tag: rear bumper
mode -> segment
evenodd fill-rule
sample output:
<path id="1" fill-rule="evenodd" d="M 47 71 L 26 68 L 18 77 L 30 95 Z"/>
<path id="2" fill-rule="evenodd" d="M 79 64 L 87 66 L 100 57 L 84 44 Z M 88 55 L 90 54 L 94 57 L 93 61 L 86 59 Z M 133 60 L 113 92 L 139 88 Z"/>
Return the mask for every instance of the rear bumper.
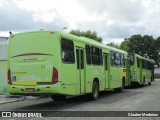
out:
<path id="1" fill-rule="evenodd" d="M 33 86 L 29 85 L 31 86 L 19 85 L 8 85 L 8 91 L 10 94 L 23 95 L 42 95 L 57 94 L 61 94 L 62 91 L 61 86 L 61 82 L 58 82 L 58 83 L 51 85 L 39 85 Z M 31 88 L 35 89 L 35 92 L 27 92 L 26 90 L 27 88 Z"/>

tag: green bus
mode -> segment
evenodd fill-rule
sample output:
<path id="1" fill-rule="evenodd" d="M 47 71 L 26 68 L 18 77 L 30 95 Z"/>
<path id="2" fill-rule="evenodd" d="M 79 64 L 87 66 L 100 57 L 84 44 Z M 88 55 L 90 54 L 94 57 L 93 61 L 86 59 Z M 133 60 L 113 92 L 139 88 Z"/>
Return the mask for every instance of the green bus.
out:
<path id="1" fill-rule="evenodd" d="M 97 99 L 100 91 L 111 89 L 115 89 L 117 91 L 122 91 L 124 87 L 129 85 L 129 82 L 127 74 L 128 54 L 127 52 L 110 47 L 103 44 L 87 38 L 82 37 L 78 37 L 61 31 L 47 31 L 41 30 L 39 31 L 28 32 L 11 35 L 9 39 L 8 62 L 8 85 L 9 93 L 13 94 L 22 95 L 49 95 L 55 100 L 59 100 L 64 99 L 68 96 L 74 96 L 79 95 L 88 94 L 92 100 Z"/>
<path id="2" fill-rule="evenodd" d="M 152 60 L 141 56 L 137 54 L 131 54 L 133 53 L 129 54 L 130 58 L 130 67 L 131 75 L 131 79 L 130 81 L 132 85 L 138 85 L 136 84 L 144 86 L 146 84 L 151 85 L 151 82 L 154 81 L 153 63 L 153 61 Z"/>

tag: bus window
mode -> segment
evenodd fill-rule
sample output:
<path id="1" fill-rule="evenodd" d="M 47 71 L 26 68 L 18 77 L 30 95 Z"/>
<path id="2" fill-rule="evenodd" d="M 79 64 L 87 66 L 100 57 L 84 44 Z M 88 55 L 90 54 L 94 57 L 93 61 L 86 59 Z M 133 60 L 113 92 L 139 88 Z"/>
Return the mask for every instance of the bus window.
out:
<path id="1" fill-rule="evenodd" d="M 139 69 L 140 65 L 140 60 L 141 59 L 137 58 L 137 66 Z"/>
<path id="2" fill-rule="evenodd" d="M 85 45 L 86 55 L 86 60 L 88 65 L 91 65 L 91 50 L 89 45 Z"/>
<path id="3" fill-rule="evenodd" d="M 130 61 L 130 65 L 134 65 L 134 54 L 129 54 Z"/>
<path id="4" fill-rule="evenodd" d="M 107 55 L 106 54 L 104 55 L 105 59 L 104 57 L 105 62 L 104 60 L 105 70 L 108 70 L 108 64 L 107 66 L 108 60 L 107 59 Z"/>
<path id="5" fill-rule="evenodd" d="M 147 68 L 150 70 L 152 70 L 152 63 L 150 62 L 147 63 Z"/>
<path id="6" fill-rule="evenodd" d="M 120 63 L 122 68 L 123 67 L 124 68 L 125 67 L 124 56 L 123 54 L 119 54 L 121 55 Z"/>
<path id="7" fill-rule="evenodd" d="M 75 63 L 74 50 L 74 45 L 73 41 L 66 39 L 62 38 L 61 41 L 62 56 L 62 59 L 63 63 L 67 63 L 65 64 L 69 63 L 67 64 Z"/>
<path id="8" fill-rule="evenodd" d="M 152 66 L 151 62 L 147 62 L 147 68 L 150 70 L 152 70 Z"/>
<path id="9" fill-rule="evenodd" d="M 80 51 L 81 57 L 81 69 L 84 69 L 84 60 L 83 56 L 84 58 L 83 50 Z"/>
<path id="10" fill-rule="evenodd" d="M 91 56 L 92 60 L 92 64 L 96 65 L 100 65 L 100 57 L 99 48 L 95 47 L 92 46 L 91 49 L 91 54 L 92 52 Z"/>
<path id="11" fill-rule="evenodd" d="M 146 61 L 144 60 L 142 60 L 142 68 L 146 69 Z"/>
<path id="12" fill-rule="evenodd" d="M 124 55 L 116 52 L 112 52 L 111 50 L 110 55 L 110 59 L 112 68 L 113 67 L 125 67 Z"/>
<path id="13" fill-rule="evenodd" d="M 103 65 L 102 53 L 102 49 L 100 48 L 99 50 L 100 54 L 99 52 L 100 56 L 100 64 Z"/>
<path id="14" fill-rule="evenodd" d="M 114 52 L 110 52 L 110 56 L 111 66 L 114 67 L 115 63 L 115 57 Z"/>
<path id="15" fill-rule="evenodd" d="M 76 53 L 77 61 L 77 69 L 84 69 L 84 60 L 83 56 L 84 58 L 83 50 L 76 49 Z"/>
<path id="16" fill-rule="evenodd" d="M 79 58 L 79 49 L 76 49 L 76 53 L 77 61 L 77 69 L 80 69 Z"/>
<path id="17" fill-rule="evenodd" d="M 120 54 L 119 53 L 115 53 L 115 63 L 116 67 L 120 67 Z"/>

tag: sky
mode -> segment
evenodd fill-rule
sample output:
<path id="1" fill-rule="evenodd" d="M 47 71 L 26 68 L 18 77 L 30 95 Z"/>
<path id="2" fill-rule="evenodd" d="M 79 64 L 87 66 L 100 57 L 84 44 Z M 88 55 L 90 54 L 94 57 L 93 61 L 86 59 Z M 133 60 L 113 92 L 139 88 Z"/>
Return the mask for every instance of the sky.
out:
<path id="1" fill-rule="evenodd" d="M 62 31 L 67 32 L 73 29 L 78 29 L 84 31 L 89 30 L 97 32 L 97 35 L 103 38 L 103 43 L 107 43 L 114 42 L 119 44 L 125 39 L 123 38 L 128 38 L 136 34 L 146 35 L 150 35 L 156 38 L 160 36 L 160 9 L 159 4 L 160 6 L 160 0 L 0 0 L 0 36 L 9 36 L 9 31 L 12 31 L 12 33 L 16 33 L 29 31 L 33 31 L 41 29 L 50 30 L 61 30 L 65 27 L 68 27 Z"/>

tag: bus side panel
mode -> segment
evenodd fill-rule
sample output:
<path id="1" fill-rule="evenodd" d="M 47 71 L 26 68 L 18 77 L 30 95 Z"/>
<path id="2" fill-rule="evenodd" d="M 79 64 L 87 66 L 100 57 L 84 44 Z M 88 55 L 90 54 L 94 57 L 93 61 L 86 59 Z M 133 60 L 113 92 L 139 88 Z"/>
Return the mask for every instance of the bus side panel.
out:
<path id="1" fill-rule="evenodd" d="M 137 83 L 141 83 L 141 69 L 137 67 L 135 70 L 136 71 L 136 75 L 135 80 Z M 134 74 L 134 73 L 133 72 L 133 74 Z"/>
<path id="2" fill-rule="evenodd" d="M 143 78 L 145 78 L 145 83 L 148 84 L 146 83 L 151 82 L 151 77 L 152 73 L 151 75 L 151 70 L 145 69 L 143 69 Z"/>
<path id="3" fill-rule="evenodd" d="M 73 65 L 69 64 L 64 64 L 62 63 L 61 67 L 62 65 L 61 71 L 62 69 L 61 73 L 62 73 L 61 77 L 62 83 L 62 93 L 65 94 L 72 95 L 76 95 L 77 93 L 77 82 L 75 70 L 76 69 L 76 65 L 74 63 Z"/>
<path id="4" fill-rule="evenodd" d="M 53 40 L 53 44 L 55 45 L 54 50 L 54 59 L 52 61 L 53 66 L 58 70 L 58 83 L 51 85 L 50 89 L 50 93 L 53 94 L 63 94 L 62 81 L 62 74 L 61 70 L 62 72 L 61 65 L 61 56 L 60 51 L 61 53 L 60 44 L 60 37 L 59 33 L 57 33 L 54 39 L 55 39 L 57 40 Z"/>
<path id="5" fill-rule="evenodd" d="M 126 58 L 126 65 L 125 63 L 126 67 L 126 86 L 130 86 L 131 85 L 130 81 L 131 83 L 130 78 L 131 75 L 130 70 L 130 63 L 129 58 Z"/>
<path id="6" fill-rule="evenodd" d="M 117 68 L 111 67 L 110 70 L 110 86 L 111 90 L 113 88 L 118 88 L 122 86 L 122 68 Z"/>
<path id="7" fill-rule="evenodd" d="M 90 93 L 92 91 L 92 87 L 93 81 L 94 79 L 98 79 L 99 81 L 99 90 L 101 91 L 105 89 L 105 82 L 103 78 L 103 72 L 104 74 L 103 70 L 103 66 L 97 66 L 91 65 L 93 66 L 87 65 L 86 66 L 86 93 Z"/>
<path id="8" fill-rule="evenodd" d="M 74 62 L 70 63 L 71 62 L 66 62 L 62 60 L 62 56 L 63 52 L 62 50 L 61 43 L 62 41 L 60 40 L 60 53 L 61 57 L 60 55 L 61 61 L 60 59 L 61 63 L 61 72 L 62 88 L 62 94 L 71 95 L 77 95 L 77 86 L 78 82 L 76 76 L 76 68 L 77 70 L 75 55 L 76 57 L 75 51 L 75 47 L 74 50 Z M 68 36 L 64 36 L 62 37 L 61 35 L 61 38 L 64 38 L 73 42 L 73 45 L 74 45 L 74 41 L 68 38 L 66 37 Z M 75 46 L 73 46 L 71 46 L 73 47 Z"/>
<path id="9" fill-rule="evenodd" d="M 105 84 L 104 73 L 104 69 L 102 65 L 98 67 L 97 66 L 99 73 L 97 76 L 97 78 L 99 79 L 99 83 L 100 87 L 99 85 L 100 89 L 98 90 L 103 91 L 105 88 Z M 96 77 L 96 76 L 95 75 L 95 77 Z"/>
<path id="10" fill-rule="evenodd" d="M 139 67 L 137 66 L 137 57 L 134 55 L 134 64 L 133 65 L 131 65 L 130 69 L 131 69 L 131 81 L 132 83 L 140 83 L 141 82 L 141 69 L 140 68 L 141 68 L 141 62 L 140 62 Z M 140 60 L 140 61 L 142 61 Z"/>
<path id="11" fill-rule="evenodd" d="M 90 65 L 86 65 L 86 72 L 85 73 L 86 81 L 85 85 L 86 83 L 86 93 L 91 93 L 92 89 L 92 85 L 94 77 L 93 79 L 92 74 L 92 66 Z"/>

